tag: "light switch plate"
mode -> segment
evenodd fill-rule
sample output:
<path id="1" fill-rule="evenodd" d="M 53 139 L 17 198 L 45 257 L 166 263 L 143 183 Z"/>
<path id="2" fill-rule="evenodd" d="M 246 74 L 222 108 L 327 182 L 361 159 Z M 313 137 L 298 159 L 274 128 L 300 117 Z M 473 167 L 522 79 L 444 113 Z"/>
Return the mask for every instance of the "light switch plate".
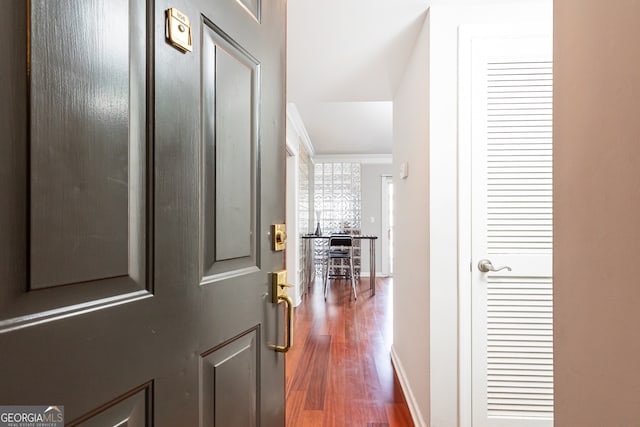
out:
<path id="1" fill-rule="evenodd" d="M 408 176 L 409 171 L 408 162 L 403 162 L 400 166 L 400 178 L 402 179 L 406 179 Z"/>

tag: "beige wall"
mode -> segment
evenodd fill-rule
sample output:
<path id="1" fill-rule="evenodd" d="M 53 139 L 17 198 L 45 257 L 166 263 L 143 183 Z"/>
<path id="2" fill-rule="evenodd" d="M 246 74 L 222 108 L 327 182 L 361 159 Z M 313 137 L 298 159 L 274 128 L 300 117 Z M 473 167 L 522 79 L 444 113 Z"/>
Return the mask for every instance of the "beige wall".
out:
<path id="1" fill-rule="evenodd" d="M 591 0 L 556 0 L 554 7 L 554 294 L 555 401 L 556 427 L 640 426 L 640 282 L 638 278 L 640 265 L 640 25 L 640 2 L 633 0 L 606 2 Z"/>
<path id="2" fill-rule="evenodd" d="M 394 341 L 393 346 L 394 362 L 404 380 L 408 399 L 418 426 L 429 420 L 429 366 L 430 362 L 429 343 L 429 173 L 429 14 L 425 22 L 402 80 L 394 98 L 394 115 L 393 166 L 395 229 L 394 244 Z M 399 179 L 400 165 L 403 161 L 409 163 L 409 175 L 407 179 Z"/>

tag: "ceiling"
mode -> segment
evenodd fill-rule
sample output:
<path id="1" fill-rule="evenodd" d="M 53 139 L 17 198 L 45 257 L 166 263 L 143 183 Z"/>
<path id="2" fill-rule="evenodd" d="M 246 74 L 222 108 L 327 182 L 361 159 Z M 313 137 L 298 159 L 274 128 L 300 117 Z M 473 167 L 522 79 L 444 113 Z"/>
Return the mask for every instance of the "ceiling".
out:
<path id="1" fill-rule="evenodd" d="M 288 0 L 287 101 L 295 103 L 317 154 L 390 154 L 392 137 L 392 99 L 425 18 L 429 0 Z"/>

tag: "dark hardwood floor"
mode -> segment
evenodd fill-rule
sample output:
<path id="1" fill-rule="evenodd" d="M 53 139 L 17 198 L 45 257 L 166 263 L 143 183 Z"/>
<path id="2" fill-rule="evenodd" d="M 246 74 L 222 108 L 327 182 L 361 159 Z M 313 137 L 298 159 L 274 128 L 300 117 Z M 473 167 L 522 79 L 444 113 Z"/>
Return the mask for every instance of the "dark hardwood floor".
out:
<path id="1" fill-rule="evenodd" d="M 327 302 L 323 299 L 322 282 L 318 281 L 311 289 L 295 312 L 294 347 L 286 354 L 286 414 L 288 427 L 305 427 L 309 426 L 328 427 L 409 427 L 413 426 L 407 405 L 391 363 L 389 352 L 391 344 L 392 324 L 392 279 L 378 277 L 376 295 L 370 296 L 368 278 L 362 278 L 358 286 L 359 292 L 357 301 L 350 300 L 349 282 L 343 281 L 333 281 Z"/>

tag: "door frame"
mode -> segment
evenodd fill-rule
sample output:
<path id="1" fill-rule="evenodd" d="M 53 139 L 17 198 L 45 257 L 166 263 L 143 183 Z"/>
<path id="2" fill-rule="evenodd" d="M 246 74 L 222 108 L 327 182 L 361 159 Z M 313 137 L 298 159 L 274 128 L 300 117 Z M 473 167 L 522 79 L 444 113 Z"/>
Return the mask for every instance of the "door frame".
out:
<path id="1" fill-rule="evenodd" d="M 392 175 L 384 174 L 381 177 L 381 215 L 381 237 L 381 275 L 391 277 L 393 274 L 392 262 L 389 256 L 390 255 L 391 243 L 385 235 L 390 226 L 390 210 L 393 204 L 389 202 L 389 181 L 393 186 L 393 179 Z"/>
<path id="2" fill-rule="evenodd" d="M 300 242 L 299 237 L 298 210 L 299 199 L 298 195 L 299 181 L 299 150 L 289 138 L 286 138 L 286 153 L 285 166 L 286 170 L 285 199 L 285 219 L 286 229 L 288 236 L 286 243 L 285 254 L 285 266 L 289 283 L 295 285 L 290 290 L 290 295 L 296 307 L 301 303 L 301 279 L 299 273 L 300 266 L 299 251 Z"/>
<path id="3" fill-rule="evenodd" d="M 474 267 L 472 256 L 472 214 L 471 210 L 472 186 L 472 169 L 471 123 L 472 113 L 471 86 L 472 44 L 475 39 L 486 38 L 531 36 L 552 34 L 552 24 L 543 22 L 536 24 L 504 25 L 475 24 L 460 25 L 458 35 L 459 46 L 458 55 L 458 212 L 458 308 L 459 330 L 458 347 L 459 379 L 459 426 L 468 427 L 473 426 L 472 389 L 472 272 Z"/>

